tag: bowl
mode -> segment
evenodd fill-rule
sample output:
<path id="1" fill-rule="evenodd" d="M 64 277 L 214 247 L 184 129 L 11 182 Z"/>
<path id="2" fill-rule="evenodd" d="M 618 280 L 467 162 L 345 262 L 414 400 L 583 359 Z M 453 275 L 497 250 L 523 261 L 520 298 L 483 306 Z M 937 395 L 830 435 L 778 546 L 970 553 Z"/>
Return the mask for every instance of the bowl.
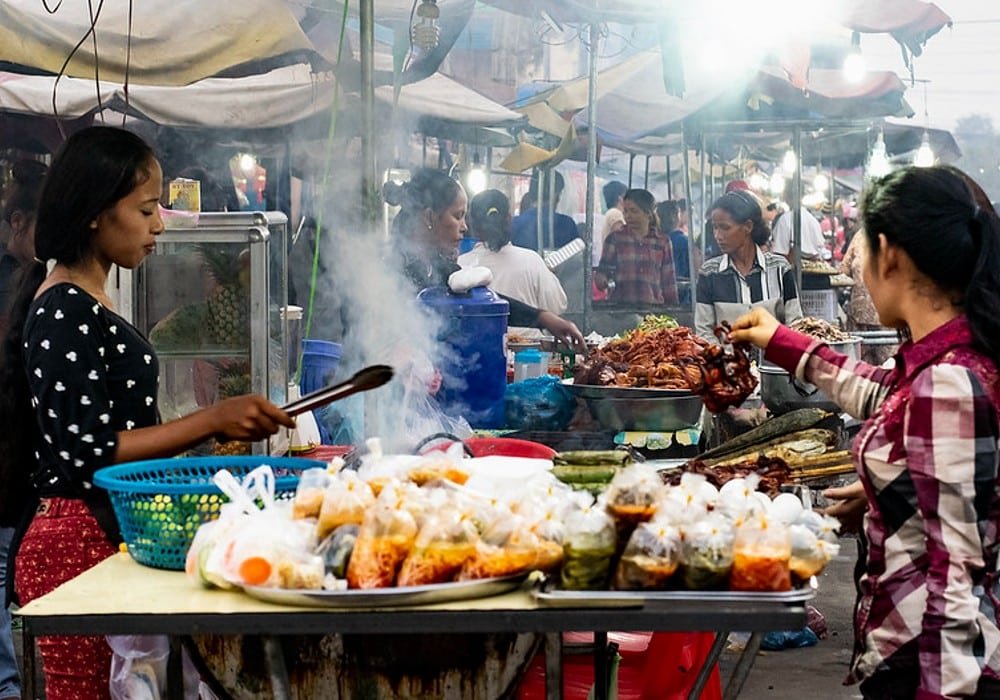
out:
<path id="1" fill-rule="evenodd" d="M 840 414 L 841 408 L 816 386 L 792 377 L 786 370 L 765 362 L 759 368 L 761 401 L 777 416 L 799 408 L 818 408 Z"/>
<path id="2" fill-rule="evenodd" d="M 617 431 L 671 432 L 698 426 L 701 418 L 703 405 L 701 399 L 696 395 L 688 393 L 684 395 L 670 395 L 653 398 L 618 398 L 609 396 L 601 398 L 585 398 L 590 413 L 602 427 Z"/>

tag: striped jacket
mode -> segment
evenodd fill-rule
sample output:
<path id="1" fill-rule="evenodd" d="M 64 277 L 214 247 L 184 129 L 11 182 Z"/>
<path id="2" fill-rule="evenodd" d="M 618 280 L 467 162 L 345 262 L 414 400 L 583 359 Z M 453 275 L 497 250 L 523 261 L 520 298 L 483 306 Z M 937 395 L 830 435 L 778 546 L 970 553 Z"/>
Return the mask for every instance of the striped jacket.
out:
<path id="1" fill-rule="evenodd" d="M 706 261 L 699 270 L 696 289 L 695 328 L 696 334 L 715 343 L 714 327 L 722 321 L 733 321 L 743 315 L 753 306 L 763 306 L 782 322 L 790 323 L 801 318 L 802 312 L 795 281 L 794 272 L 784 257 L 764 252 L 758 246 L 756 260 L 746 279 L 742 277 L 731 263 L 728 255 L 717 256 Z"/>
<path id="2" fill-rule="evenodd" d="M 997 484 L 1000 392 L 1000 379 L 995 363 L 972 347 L 972 335 L 966 318 L 960 315 L 918 341 L 904 343 L 896 357 L 896 367 L 890 371 L 854 361 L 815 340 L 781 327 L 767 348 L 765 357 L 822 389 L 850 414 L 867 420 L 853 444 L 855 464 L 869 501 L 864 524 L 870 547 L 855 615 L 856 650 L 848 682 L 858 682 L 885 668 L 919 674 L 918 699 L 966 697 L 974 695 L 981 675 L 1000 680 L 1000 589 L 997 572 L 1000 518 L 1000 491 Z"/>

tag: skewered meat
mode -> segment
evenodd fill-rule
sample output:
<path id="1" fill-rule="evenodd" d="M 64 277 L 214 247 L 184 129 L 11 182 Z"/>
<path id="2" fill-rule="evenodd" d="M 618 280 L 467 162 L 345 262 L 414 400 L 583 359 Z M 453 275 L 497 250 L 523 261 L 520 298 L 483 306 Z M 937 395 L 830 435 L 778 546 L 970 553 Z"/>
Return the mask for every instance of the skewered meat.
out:
<path id="1" fill-rule="evenodd" d="M 687 360 L 687 365 L 697 367 L 698 375 L 687 374 L 691 391 L 701 396 L 707 408 L 715 414 L 727 408 L 741 404 L 757 386 L 757 378 L 750 372 L 749 345 L 745 343 L 732 343 L 732 352 L 727 352 L 724 345 L 711 345 L 706 347 L 699 356 Z M 714 331 L 721 343 L 726 343 L 732 327 L 724 320 Z"/>
<path id="2" fill-rule="evenodd" d="M 762 491 L 772 498 L 781 492 L 781 486 L 791 482 L 792 474 L 787 464 L 779 458 L 760 457 L 756 460 L 734 465 L 709 467 L 699 460 L 693 460 L 677 469 L 661 473 L 666 483 L 675 486 L 680 484 L 683 473 L 691 473 L 704 475 L 707 481 L 718 488 L 734 478 L 744 478 L 754 472 L 760 477 L 757 490 Z"/>

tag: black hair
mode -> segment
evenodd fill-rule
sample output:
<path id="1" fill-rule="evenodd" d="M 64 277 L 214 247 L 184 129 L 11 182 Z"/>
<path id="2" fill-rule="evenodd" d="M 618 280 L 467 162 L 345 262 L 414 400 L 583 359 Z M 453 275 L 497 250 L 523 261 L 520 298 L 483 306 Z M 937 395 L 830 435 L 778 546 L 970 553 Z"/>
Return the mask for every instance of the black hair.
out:
<path id="1" fill-rule="evenodd" d="M 469 207 L 468 220 L 470 232 L 473 236 L 482 240 L 491 251 L 498 251 L 510 241 L 510 201 L 504 193 L 495 189 L 488 189 L 476 195 L 472 200 Z"/>
<path id="2" fill-rule="evenodd" d="M 607 209 L 614 207 L 619 199 L 624 196 L 628 189 L 625 184 L 617 180 L 613 180 L 605 184 L 602 189 L 603 198 Z"/>
<path id="3" fill-rule="evenodd" d="M 412 235 L 419 223 L 419 218 L 427 208 L 437 215 L 446 210 L 455 200 L 461 188 L 460 184 L 443 171 L 426 168 L 422 168 L 415 171 L 408 182 L 400 184 L 390 180 L 384 184 L 382 191 L 384 202 L 401 208 L 393 221 L 393 232 L 398 235 Z"/>
<path id="4" fill-rule="evenodd" d="M 562 174 L 556 170 L 550 170 L 542 178 L 542 171 L 537 170 L 533 173 L 529 186 L 528 193 L 535 195 L 535 206 L 547 206 L 551 199 L 558 200 L 565 186 L 565 180 Z M 550 197 L 550 192 L 554 186 L 554 196 Z"/>
<path id="5" fill-rule="evenodd" d="M 32 160 L 19 160 L 11 168 L 12 179 L 4 195 L 3 220 L 10 223 L 14 213 L 19 211 L 32 218 L 36 215 L 43 181 L 48 167 L 43 162 Z"/>
<path id="6" fill-rule="evenodd" d="M 650 219 L 650 227 L 653 229 L 658 229 L 658 219 L 655 208 L 656 205 L 655 198 L 648 190 L 635 188 L 628 190 L 623 196 L 623 201 L 630 201 L 641 209 Z"/>
<path id="7" fill-rule="evenodd" d="M 676 201 L 666 200 L 656 205 L 656 211 L 659 221 L 661 231 L 668 234 L 678 228 L 679 224 L 679 209 Z"/>
<path id="8" fill-rule="evenodd" d="M 873 255 L 878 255 L 881 233 L 891 245 L 899 246 L 913 261 L 918 270 L 961 305 L 968 319 L 976 346 L 995 359 L 1000 359 L 1000 319 L 996 316 L 1000 305 L 1000 220 L 978 185 L 963 172 L 950 166 L 920 167 L 911 166 L 896 171 L 874 182 L 862 197 L 861 216 L 867 242 Z"/>
<path id="9" fill-rule="evenodd" d="M 16 295 L 11 306 L 10 324 L 0 359 L 0 422 L 5 428 L 0 434 L 0 489 L 11 482 L 16 470 L 30 470 L 34 460 L 33 437 L 37 430 L 34 412 L 30 404 L 30 394 L 22 349 L 24 325 L 30 305 L 46 274 L 46 265 L 39 260 L 53 260 L 65 264 L 78 263 L 89 255 L 96 230 L 90 226 L 99 215 L 125 197 L 150 176 L 155 157 L 151 148 L 137 135 L 119 128 L 100 126 L 81 130 L 69 137 L 54 158 L 43 183 L 39 200 L 35 232 L 35 261 L 23 267 Z"/>
<path id="10" fill-rule="evenodd" d="M 761 208 L 759 203 L 755 196 L 744 190 L 734 190 L 723 195 L 713 202 L 709 210 L 709 217 L 715 209 L 720 209 L 726 212 L 738 223 L 749 221 L 752 223 L 751 236 L 754 243 L 759 246 L 765 244 L 770 236 L 770 231 L 763 219 Z"/>

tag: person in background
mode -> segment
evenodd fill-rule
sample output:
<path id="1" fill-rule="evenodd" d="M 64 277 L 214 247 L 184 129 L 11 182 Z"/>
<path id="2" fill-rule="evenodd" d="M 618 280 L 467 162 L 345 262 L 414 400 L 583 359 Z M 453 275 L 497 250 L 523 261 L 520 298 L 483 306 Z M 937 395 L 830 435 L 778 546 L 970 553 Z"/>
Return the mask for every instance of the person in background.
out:
<path id="1" fill-rule="evenodd" d="M 679 210 L 675 201 L 668 200 L 660 203 L 655 207 L 660 230 L 670 241 L 672 250 L 676 277 L 677 277 L 679 302 L 683 304 L 691 304 L 691 271 L 690 248 L 687 236 L 679 227 Z"/>
<path id="2" fill-rule="evenodd" d="M 121 538 L 107 494 L 92 485 L 94 471 L 113 464 L 176 455 L 210 438 L 259 441 L 295 421 L 261 396 L 238 396 L 168 423 L 159 424 L 157 405 L 158 365 L 152 345 L 129 323 L 113 311 L 105 289 L 111 264 L 133 270 L 155 249 L 157 235 L 164 230 L 159 208 L 162 186 L 161 168 L 148 145 L 129 131 L 104 126 L 86 128 L 72 135 L 54 158 L 41 191 L 36 224 L 34 261 L 27 266 L 12 307 L 11 322 L 0 359 L 0 420 L 0 470 L 30 477 L 38 501 L 14 557 L 16 589 L 22 605 L 34 600 L 117 552 Z M 47 699 L 108 698 L 111 651 L 103 636 L 52 637 L 38 637 L 46 681 Z"/>
<path id="3" fill-rule="evenodd" d="M 821 224 L 805 206 L 800 206 L 801 234 L 801 259 L 808 260 L 822 260 L 831 258 L 830 252 L 827 247 Z M 797 258 L 794 239 L 794 218 L 792 210 L 775 219 L 771 232 L 771 251 L 784 257 L 794 266 Z"/>
<path id="4" fill-rule="evenodd" d="M 704 338 L 715 342 L 714 328 L 722 321 L 734 321 L 755 306 L 762 306 L 787 323 L 797 320 L 802 314 L 793 271 L 784 257 L 764 252 L 760 246 L 766 242 L 769 234 L 757 199 L 747 191 L 735 190 L 715 200 L 709 212 L 709 219 L 717 242 L 722 254 L 705 262 L 698 273 L 695 297 L 695 333 Z"/>
<path id="5" fill-rule="evenodd" d="M 598 289 L 609 289 L 609 301 L 626 304 L 659 305 L 679 303 L 673 257 L 670 241 L 658 228 L 654 196 L 645 189 L 631 189 L 623 197 L 626 228 L 610 234 L 605 242 L 601 263 L 595 276 Z"/>
<path id="6" fill-rule="evenodd" d="M 432 286 L 446 285 L 450 275 L 459 268 L 457 261 L 457 247 L 466 230 L 467 195 L 461 185 L 441 170 L 419 169 L 413 173 L 409 181 L 400 185 L 390 180 L 383 187 L 383 197 L 388 204 L 401 206 L 392 224 L 395 250 L 401 270 L 417 291 Z M 585 340 L 576 325 L 547 310 L 542 310 L 505 296 L 510 305 L 510 325 L 544 328 L 560 340 L 585 353 Z"/>
<path id="7" fill-rule="evenodd" d="M 539 252 L 537 217 L 541 216 L 541 248 L 558 249 L 578 237 L 576 224 L 571 217 L 555 211 L 564 188 L 565 182 L 561 173 L 552 169 L 544 179 L 544 186 L 540 186 L 540 173 L 536 172 L 529 187 L 529 192 L 535 195 L 535 206 L 513 218 L 511 239 L 514 245 Z M 552 228 L 550 232 L 550 213 L 552 217 Z"/>
<path id="8" fill-rule="evenodd" d="M 875 181 L 864 195 L 859 238 L 867 248 L 863 274 L 881 323 L 907 333 L 893 369 L 878 368 L 836 352 L 822 342 L 785 328 L 763 310 L 755 310 L 734 324 L 731 338 L 764 347 L 768 359 L 823 390 L 850 414 L 865 421 L 854 444 L 859 485 L 837 490 L 836 497 L 867 504 L 863 530 L 869 545 L 855 612 L 855 650 L 847 682 L 859 682 L 863 698 L 1000 698 L 1000 576 L 998 572 L 1000 493 L 997 485 L 1000 460 L 1000 319 L 1000 221 L 977 185 L 954 167 L 903 168 Z"/>
<path id="9" fill-rule="evenodd" d="M 4 197 L 3 218 L 10 226 L 11 236 L 0 262 L 0 344 L 7 334 L 10 303 L 23 270 L 31 265 L 34 255 L 34 231 L 40 194 L 47 167 L 39 161 L 25 160 L 15 163 L 12 169 L 12 181 Z M 0 590 L 4 591 L 3 609 L 0 613 L 0 700 L 10 700 L 21 696 L 19 672 L 13 641 L 9 608 L 13 586 L 8 576 L 11 547 L 18 527 L 25 516 L 26 505 L 32 501 L 31 484 L 24 473 L 0 468 Z"/>
<path id="10" fill-rule="evenodd" d="M 480 266 L 488 268 L 494 274 L 490 286 L 494 291 L 532 306 L 557 314 L 563 313 L 567 307 L 567 297 L 559 281 L 536 252 L 512 245 L 510 241 L 510 202 L 505 194 L 495 189 L 490 189 L 477 194 L 470 204 L 468 216 L 469 230 L 474 237 L 480 240 L 471 251 L 459 256 L 458 262 L 461 267 Z"/>
<path id="11" fill-rule="evenodd" d="M 607 209 L 599 221 L 595 220 L 595 232 L 593 248 L 593 266 L 598 267 L 603 250 L 603 244 L 609 234 L 625 228 L 625 222 L 623 212 L 623 198 L 628 188 L 624 183 L 614 180 L 605 184 L 602 189 L 602 195 Z"/>

